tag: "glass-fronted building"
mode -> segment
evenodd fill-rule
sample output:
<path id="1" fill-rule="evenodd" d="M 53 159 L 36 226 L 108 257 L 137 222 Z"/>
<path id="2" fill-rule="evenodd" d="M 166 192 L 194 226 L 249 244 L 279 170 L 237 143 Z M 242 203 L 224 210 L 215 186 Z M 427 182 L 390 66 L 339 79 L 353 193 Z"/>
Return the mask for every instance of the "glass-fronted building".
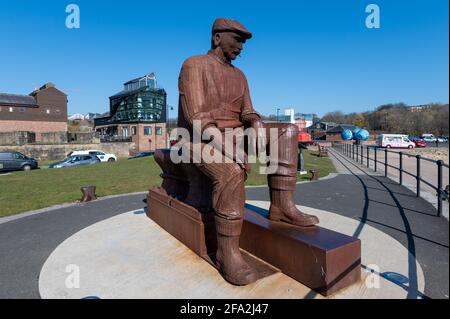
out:
<path id="1" fill-rule="evenodd" d="M 154 73 L 143 77 L 132 80 L 124 84 L 124 90 L 110 97 L 110 107 L 111 121 L 118 122 L 151 122 L 166 123 L 166 94 L 165 89 L 157 88 Z"/>
<path id="2" fill-rule="evenodd" d="M 163 88 L 158 88 L 155 75 L 153 73 L 137 78 L 124 83 L 124 89 L 120 92 L 110 97 L 110 111 L 108 115 L 95 119 L 96 130 L 104 140 L 130 140 L 135 143 L 138 150 L 143 151 L 153 150 L 157 148 L 166 147 L 165 134 L 166 128 L 167 108 L 166 100 L 167 94 Z"/>

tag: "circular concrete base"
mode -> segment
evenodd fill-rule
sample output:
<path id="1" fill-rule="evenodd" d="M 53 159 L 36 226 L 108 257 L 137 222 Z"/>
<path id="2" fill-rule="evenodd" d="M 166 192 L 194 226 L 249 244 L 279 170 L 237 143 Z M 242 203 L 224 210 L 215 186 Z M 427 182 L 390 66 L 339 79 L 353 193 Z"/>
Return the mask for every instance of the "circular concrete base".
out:
<path id="1" fill-rule="evenodd" d="M 87 227 L 66 240 L 57 247 L 49 257 L 42 268 L 39 281 L 39 290 L 42 298 L 226 298 L 324 298 L 293 279 L 281 273 L 270 276 L 244 287 L 238 287 L 227 283 L 213 267 L 153 222 L 140 210 L 119 215 Z M 411 260 L 408 251 L 396 240 L 368 225 L 364 225 L 360 238 L 362 242 L 362 264 L 367 268 L 374 269 L 374 273 L 363 273 L 362 281 L 335 294 L 330 298 L 406 298 L 408 283 L 400 282 L 408 276 L 408 264 Z M 320 216 L 321 226 L 347 234 L 352 235 L 359 223 L 352 219 L 328 212 L 300 206 L 303 211 Z M 421 292 L 424 286 L 423 275 L 420 265 L 416 262 L 418 287 Z M 268 202 L 248 201 L 253 205 L 268 208 Z M 389 272 L 389 276 L 378 276 Z"/>

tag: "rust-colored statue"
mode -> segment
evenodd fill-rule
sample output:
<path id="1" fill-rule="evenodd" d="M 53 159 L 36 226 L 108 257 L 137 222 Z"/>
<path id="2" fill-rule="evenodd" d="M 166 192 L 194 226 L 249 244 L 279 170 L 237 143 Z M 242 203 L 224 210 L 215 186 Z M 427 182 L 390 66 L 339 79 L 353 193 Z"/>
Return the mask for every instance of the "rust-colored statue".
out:
<path id="1" fill-rule="evenodd" d="M 243 72 L 230 63 L 242 52 L 244 42 L 253 36 L 242 24 L 234 20 L 219 18 L 214 23 L 212 30 L 211 50 L 207 54 L 190 57 L 183 64 L 179 78 L 179 126 L 188 129 L 192 134 L 194 129 L 193 120 L 201 120 L 201 131 L 213 126 L 224 134 L 225 128 L 250 127 L 255 129 L 264 128 L 270 142 L 270 128 L 278 128 L 278 167 L 275 172 L 268 175 L 271 204 L 269 214 L 271 220 L 285 222 L 299 226 L 312 226 L 319 222 L 317 217 L 303 213 L 296 208 L 293 199 L 293 194 L 296 185 L 297 163 L 297 138 L 298 130 L 295 125 L 283 123 L 263 123 L 260 116 L 253 108 L 246 78 Z M 210 179 L 212 187 L 212 207 L 215 213 L 215 222 L 217 234 L 217 244 L 216 263 L 225 279 L 236 285 L 245 285 L 256 280 L 256 273 L 243 259 L 239 249 L 239 238 L 242 228 L 245 198 L 244 183 L 248 165 L 236 161 L 229 163 L 207 163 L 202 161 L 193 165 Z M 206 142 L 201 142 L 204 148 Z"/>

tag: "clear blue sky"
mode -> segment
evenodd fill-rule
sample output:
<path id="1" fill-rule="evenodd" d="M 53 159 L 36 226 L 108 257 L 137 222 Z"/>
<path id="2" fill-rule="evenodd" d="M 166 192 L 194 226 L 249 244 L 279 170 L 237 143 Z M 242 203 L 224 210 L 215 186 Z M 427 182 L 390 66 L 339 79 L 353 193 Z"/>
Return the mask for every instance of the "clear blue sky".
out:
<path id="1" fill-rule="evenodd" d="M 234 63 L 247 74 L 254 105 L 262 114 L 275 114 L 277 107 L 293 106 L 297 112 L 314 112 L 322 115 L 328 111 L 339 110 L 346 112 L 370 110 L 379 105 L 392 102 L 419 104 L 431 102 L 448 102 L 449 86 L 448 0 L 378 0 L 240 1 L 125 1 L 61 0 L 57 1 L 0 1 L 0 92 L 17 93 L 29 93 L 35 87 L 51 81 L 69 95 L 69 113 L 103 112 L 109 110 L 108 97 L 122 89 L 123 81 L 155 71 L 160 85 L 167 90 L 169 105 L 176 106 L 178 101 L 177 78 L 182 61 L 191 55 L 204 53 L 209 49 L 211 25 L 215 18 L 221 16 L 240 20 L 255 36 L 246 43 L 241 57 Z M 81 28 L 69 30 L 65 26 L 65 6 L 71 3 L 78 4 L 81 11 Z M 365 6 L 371 3 L 379 4 L 381 12 L 381 29 L 367 29 Z"/>

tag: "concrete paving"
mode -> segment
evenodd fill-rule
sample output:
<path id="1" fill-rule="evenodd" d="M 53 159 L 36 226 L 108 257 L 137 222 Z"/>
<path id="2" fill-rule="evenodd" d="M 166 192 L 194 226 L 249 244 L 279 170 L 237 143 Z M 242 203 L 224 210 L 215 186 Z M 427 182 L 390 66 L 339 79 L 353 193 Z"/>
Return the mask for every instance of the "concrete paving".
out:
<path id="1" fill-rule="evenodd" d="M 66 207 L 44 211 L 24 216 L 18 215 L 12 220 L 0 224 L 0 299 L 33 298 L 39 298 L 38 281 L 41 268 L 47 258 L 60 243 L 77 232 L 92 224 L 110 217 L 135 209 L 143 209 L 146 205 L 143 201 L 146 195 L 138 194 L 136 195 L 116 197 L 83 204 L 77 204 Z"/>
<path id="2" fill-rule="evenodd" d="M 148 218 L 142 210 L 122 214 L 97 223 L 73 235 L 56 248 L 47 260 L 42 268 L 39 281 L 39 289 L 42 298 L 60 299 L 64 298 L 77 299 L 91 297 L 104 299 L 117 298 L 150 298 L 215 299 L 256 298 L 260 299 L 287 298 L 324 298 L 295 280 L 281 273 L 277 273 L 244 287 L 238 287 L 227 283 L 213 267 Z M 408 295 L 407 279 L 409 259 L 407 249 L 393 238 L 370 226 L 365 226 L 360 235 L 362 242 L 362 263 L 369 271 L 363 274 L 362 281 L 338 292 L 329 298 L 337 298 L 372 299 L 376 298 L 403 299 Z M 306 207 L 298 207 L 306 212 L 320 217 L 324 227 L 347 234 L 352 234 L 359 222 L 344 216 Z M 416 263 L 419 290 L 423 290 L 424 280 L 420 265 Z M 269 207 L 269 202 L 251 201 L 247 203 L 265 209 Z M 389 276 L 403 279 L 405 283 L 400 286 L 388 280 Z M 72 280 L 75 274 L 79 281 Z"/>

